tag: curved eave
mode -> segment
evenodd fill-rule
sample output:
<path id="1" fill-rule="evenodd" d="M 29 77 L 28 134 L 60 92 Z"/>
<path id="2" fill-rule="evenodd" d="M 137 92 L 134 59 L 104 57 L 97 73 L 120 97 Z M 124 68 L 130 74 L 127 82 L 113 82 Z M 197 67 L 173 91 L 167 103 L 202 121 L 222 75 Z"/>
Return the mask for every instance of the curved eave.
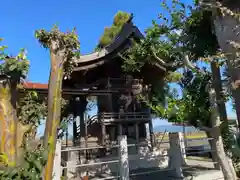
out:
<path id="1" fill-rule="evenodd" d="M 95 52 L 91 54 L 80 56 L 80 58 L 75 60 L 78 64 L 78 67 L 75 68 L 74 71 L 79 71 L 92 69 L 96 67 L 100 66 L 109 61 L 113 58 L 110 57 L 113 57 L 117 55 L 118 51 L 123 45 L 130 37 L 135 37 L 133 38 L 139 39 L 144 38 L 143 34 L 140 31 L 136 26 L 135 27 L 131 21 L 127 23 L 126 23 L 123 27 L 117 38 L 110 44 L 104 48 L 100 51 L 99 52 Z M 159 64 L 157 64 L 155 65 L 163 71 L 164 71 L 167 69 Z"/>

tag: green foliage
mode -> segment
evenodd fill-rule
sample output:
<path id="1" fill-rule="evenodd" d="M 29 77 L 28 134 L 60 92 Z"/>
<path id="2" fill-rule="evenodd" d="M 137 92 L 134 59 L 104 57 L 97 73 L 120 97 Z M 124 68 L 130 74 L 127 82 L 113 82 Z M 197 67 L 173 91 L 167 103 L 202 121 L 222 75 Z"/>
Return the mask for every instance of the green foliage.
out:
<path id="1" fill-rule="evenodd" d="M 46 163 L 46 158 L 47 152 L 43 150 L 40 146 L 33 150 L 28 147 L 27 137 L 31 130 L 31 128 L 24 133 L 24 139 L 23 137 L 22 147 L 24 151 L 23 158 L 19 165 L 9 163 L 6 154 L 0 154 L 0 163 L 6 166 L 0 172 L 0 180 L 41 180 L 43 168 Z M 35 127 L 39 124 L 39 120 L 45 116 L 46 112 L 46 107 L 43 100 L 38 97 L 37 93 L 33 92 L 24 92 L 22 98 L 21 96 L 17 105 L 17 114 L 20 122 L 25 125 L 30 125 L 30 127 Z M 25 78 L 28 72 L 29 66 L 29 62 L 27 59 L 25 50 L 21 50 L 17 56 L 7 56 L 6 51 L 7 46 L 0 46 L 0 59 L 2 62 L 0 66 L 0 71 L 1 75 L 6 75 L 12 80 L 19 82 L 23 78 Z M 0 43 L 2 40 L 0 38 Z"/>
<path id="2" fill-rule="evenodd" d="M 162 8 L 158 20 L 154 20 L 151 27 L 146 30 L 146 37 L 139 42 L 133 42 L 133 45 L 125 55 L 125 62 L 123 68 L 129 71 L 134 71 L 141 68 L 146 63 L 158 63 L 170 69 L 175 69 L 182 65 L 182 56 L 186 49 L 182 45 L 185 40 L 184 38 L 185 36 L 184 31 L 183 31 L 187 22 L 187 17 L 186 12 L 187 8 L 181 3 L 174 1 L 173 0 L 171 8 L 166 3 L 162 2 Z"/>
<path id="3" fill-rule="evenodd" d="M 178 83 L 183 77 L 182 73 L 178 72 L 174 71 L 176 72 L 172 72 L 168 73 L 169 74 L 165 77 L 165 81 L 171 83 Z"/>
<path id="4" fill-rule="evenodd" d="M 27 91 L 25 90 L 23 97 L 20 98 L 19 101 L 17 108 L 17 112 L 18 118 L 21 123 L 25 125 L 28 124 L 28 125 L 30 124 L 36 126 L 37 126 L 40 124 L 40 120 L 45 118 L 46 117 L 47 109 L 45 101 L 45 99 L 41 98 L 38 94 L 37 92 L 31 91 Z"/>
<path id="5" fill-rule="evenodd" d="M 124 54 L 122 56 L 124 60 L 123 69 L 127 71 L 139 71 L 146 63 L 151 64 L 158 63 L 167 68 L 167 72 L 165 77 L 166 85 L 173 82 L 183 84 L 180 80 L 188 81 L 192 80 L 194 81 L 182 88 L 183 90 L 183 98 L 174 97 L 167 86 L 164 91 L 156 91 L 155 89 L 159 89 L 158 82 L 153 84 L 153 96 L 156 97 L 161 97 L 160 93 L 165 92 L 167 109 L 165 113 L 159 113 L 165 118 L 171 119 L 171 121 L 183 121 L 183 119 L 188 119 L 194 121 L 189 124 L 196 125 L 196 119 L 199 119 L 205 126 L 208 120 L 209 112 L 205 107 L 209 110 L 208 94 L 204 89 L 209 80 L 210 74 L 208 73 L 203 77 L 199 74 L 193 74 L 193 72 L 184 75 L 175 70 L 187 65 L 183 58 L 187 54 L 190 58 L 190 60 L 197 61 L 199 58 L 217 54 L 218 46 L 216 37 L 213 33 L 211 26 L 211 12 L 200 8 L 196 1 L 194 6 L 176 0 L 172 0 L 168 5 L 165 1 L 162 1 L 161 8 L 161 12 L 159 15 L 158 20 L 152 22 L 152 26 L 146 30 L 146 37 L 138 42 L 133 42 L 133 46 Z M 155 106 L 163 106 L 163 98 L 154 98 L 160 100 L 158 105 L 155 102 Z M 204 113 L 203 117 L 207 119 L 202 119 L 201 114 Z M 186 118 L 185 112 L 188 114 Z"/>
<path id="6" fill-rule="evenodd" d="M 60 64 L 64 63 L 63 64 L 65 75 L 65 76 L 69 76 L 73 70 L 73 68 L 77 65 L 75 59 L 80 57 L 80 43 L 77 36 L 75 28 L 70 32 L 65 32 L 67 33 L 60 32 L 59 28 L 55 25 L 50 32 L 45 31 L 47 30 L 41 29 L 36 31 L 35 33 L 35 37 L 37 38 L 44 48 L 49 48 L 51 52 L 60 55 L 60 54 L 64 56 L 64 60 Z"/>
<path id="7" fill-rule="evenodd" d="M 188 35 L 189 31 L 186 31 L 186 27 L 190 27 L 197 18 L 195 16 L 191 18 L 191 13 L 195 9 L 189 5 L 186 5 L 180 2 L 173 0 L 171 5 L 167 5 L 164 0 L 162 1 L 161 10 L 158 19 L 153 21 L 151 27 L 146 30 L 146 37 L 138 42 L 133 41 L 132 46 L 128 51 L 121 55 L 124 60 L 123 66 L 122 67 L 125 71 L 130 72 L 139 71 L 146 64 L 155 64 L 157 63 L 165 67 L 166 67 L 167 71 L 165 79 L 167 81 L 166 85 L 170 82 L 178 82 L 181 78 L 181 73 L 175 71 L 180 68 L 184 66 L 184 61 L 183 59 L 185 54 L 191 55 L 189 44 L 191 39 L 195 38 L 193 33 L 193 37 L 189 38 Z M 163 86 L 163 84 L 159 82 L 152 83 L 153 95 L 155 98 L 159 100 L 159 103 L 163 104 L 163 93 L 168 94 L 168 88 L 161 88 L 161 91 L 159 91 L 159 85 Z M 158 81 L 157 77 L 155 81 Z"/>
<path id="8" fill-rule="evenodd" d="M 211 19 L 212 21 L 212 15 L 211 11 L 207 11 L 198 7 L 194 10 L 193 10 L 191 14 L 189 19 L 189 23 L 186 25 L 185 32 L 188 35 L 187 38 L 186 44 L 188 51 L 192 53 L 193 57 L 193 58 L 197 58 L 206 56 L 207 55 L 211 55 L 209 56 L 215 55 L 219 48 L 218 42 L 216 37 L 212 29 L 212 24 Z"/>
<path id="9" fill-rule="evenodd" d="M 130 16 L 130 14 L 125 12 L 119 11 L 114 17 L 113 23 L 111 27 L 106 27 L 104 30 L 104 32 L 99 41 L 99 43 L 96 49 L 98 50 L 103 48 L 113 42 L 114 38 L 115 39 L 122 29 L 123 25 L 129 20 Z"/>
<path id="10" fill-rule="evenodd" d="M 39 147 L 33 150 L 31 150 L 25 149 L 24 159 L 23 163 L 19 166 L 13 167 L 7 167 L 3 170 L 5 171 L 0 171 L 0 179 L 3 180 L 42 180 L 42 175 L 43 169 L 47 161 L 47 151 L 41 148 L 43 147 Z"/>
<path id="11" fill-rule="evenodd" d="M 168 71 L 174 71 L 184 65 L 183 58 L 184 54 L 189 54 L 190 58 L 196 60 L 200 57 L 202 57 L 215 54 L 219 47 L 216 38 L 212 30 L 211 16 L 212 16 L 211 12 L 200 8 L 198 5 L 194 6 L 183 3 L 177 0 L 172 0 L 171 5 L 166 4 L 165 1 L 162 1 L 161 8 L 158 19 L 153 21 L 151 27 L 146 30 L 146 38 L 138 42 L 133 42 L 133 46 L 123 56 L 125 60 L 123 67 L 126 71 L 135 71 L 141 69 L 145 63 L 158 63 L 168 68 Z"/>
<path id="12" fill-rule="evenodd" d="M 211 80 L 211 73 L 205 71 L 205 74 L 196 74 L 191 81 L 191 82 L 187 83 L 182 83 L 182 86 L 184 89 L 182 100 L 183 100 L 185 104 L 184 113 L 187 116 L 183 118 L 188 121 L 189 124 L 194 126 L 196 127 L 200 126 L 211 127 L 210 124 L 210 119 L 211 115 L 209 98 L 209 94 L 206 88 L 210 82 Z M 183 81 L 185 80 L 185 82 L 186 82 L 185 78 Z"/>
<path id="13" fill-rule="evenodd" d="M 0 45 L 0 61 L 2 61 L 2 63 L 0 65 L 0 74 L 2 75 L 6 75 L 12 79 L 13 80 L 19 81 L 22 78 L 26 78 L 29 68 L 29 62 L 26 56 L 26 51 L 23 49 L 21 49 L 17 56 L 10 56 L 6 54 L 6 52 L 7 46 L 2 46 Z M 2 39 L 0 39 L 0 43 L 1 43 Z"/>

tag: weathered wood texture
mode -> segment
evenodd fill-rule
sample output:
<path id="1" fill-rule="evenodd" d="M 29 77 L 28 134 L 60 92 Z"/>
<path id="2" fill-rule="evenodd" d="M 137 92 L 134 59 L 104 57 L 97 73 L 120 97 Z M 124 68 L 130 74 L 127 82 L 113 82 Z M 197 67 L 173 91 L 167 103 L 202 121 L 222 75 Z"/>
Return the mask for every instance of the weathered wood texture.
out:
<path id="1" fill-rule="evenodd" d="M 0 136 L 1 140 L 0 145 L 0 153 L 2 153 L 7 156 L 9 165 L 14 164 L 16 163 L 17 153 L 17 148 L 19 144 L 17 141 L 19 139 L 17 133 L 17 124 L 18 122 L 16 114 L 16 93 L 16 84 L 11 82 L 9 79 L 3 79 L 5 80 L 1 80 L 0 85 Z"/>

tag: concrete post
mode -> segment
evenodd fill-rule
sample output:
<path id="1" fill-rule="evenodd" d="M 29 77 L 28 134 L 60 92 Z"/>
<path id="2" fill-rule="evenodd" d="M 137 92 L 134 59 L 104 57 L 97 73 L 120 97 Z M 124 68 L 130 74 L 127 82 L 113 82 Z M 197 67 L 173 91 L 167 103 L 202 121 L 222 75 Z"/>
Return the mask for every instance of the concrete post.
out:
<path id="1" fill-rule="evenodd" d="M 119 171 L 121 180 L 129 180 L 129 170 L 128 153 L 127 140 L 127 136 L 125 135 L 121 136 L 118 136 L 119 150 L 119 169 L 120 169 Z"/>
<path id="2" fill-rule="evenodd" d="M 55 154 L 54 162 L 53 175 L 53 180 L 60 180 L 61 178 L 62 171 L 61 164 L 61 140 L 57 140 Z"/>
<path id="3" fill-rule="evenodd" d="M 169 154 L 169 168 L 175 169 L 176 174 L 177 178 L 181 178 L 183 177 L 182 170 L 182 166 L 184 163 L 184 161 L 182 153 L 182 149 L 180 145 L 179 137 L 179 133 L 175 132 L 177 133 L 169 133 L 169 141 L 170 145 Z"/>
<path id="4" fill-rule="evenodd" d="M 178 135 L 179 140 L 180 144 L 182 159 L 183 157 L 183 161 L 185 164 L 186 156 L 186 146 L 184 134 L 181 132 L 179 132 Z"/>

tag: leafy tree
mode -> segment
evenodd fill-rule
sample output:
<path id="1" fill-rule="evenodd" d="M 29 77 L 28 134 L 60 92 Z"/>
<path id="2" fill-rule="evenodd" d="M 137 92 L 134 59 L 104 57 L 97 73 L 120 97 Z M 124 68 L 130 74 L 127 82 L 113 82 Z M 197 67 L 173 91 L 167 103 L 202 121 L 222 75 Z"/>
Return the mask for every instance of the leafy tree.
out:
<path id="1" fill-rule="evenodd" d="M 99 41 L 99 43 L 96 48 L 96 50 L 99 50 L 103 48 L 113 42 L 113 41 L 117 36 L 121 30 L 123 26 L 129 19 L 131 15 L 130 14 L 125 12 L 119 11 L 114 17 L 113 23 L 111 27 L 106 27 L 104 30 L 104 32 Z"/>
<path id="2" fill-rule="evenodd" d="M 34 91 L 27 91 L 23 89 L 22 91 L 23 95 L 24 96 L 20 97 L 17 105 L 17 115 L 19 120 L 21 124 L 28 127 L 28 131 L 31 138 L 35 138 L 36 130 L 37 128 L 40 124 L 40 120 L 45 118 L 46 116 L 47 111 L 45 100 L 46 99 L 40 96 Z"/>
<path id="3" fill-rule="evenodd" d="M 31 180 L 40 179 L 41 173 L 41 168 L 43 168 L 45 160 L 43 155 L 44 151 L 40 147 L 36 147 L 38 143 L 29 140 L 29 136 L 32 132 L 33 127 L 37 126 L 40 119 L 45 116 L 46 110 L 44 102 L 41 98 L 39 98 L 37 93 L 24 91 L 23 92 L 21 84 L 26 76 L 29 68 L 29 62 L 23 49 L 16 57 L 7 55 L 5 51 L 8 46 L 0 46 L 0 58 L 2 62 L 0 66 L 1 78 L 1 90 L 0 94 L 1 114 L 0 112 L 1 119 L 0 126 L 1 130 L 0 135 L 1 140 L 0 151 L 0 162 L 7 167 L 0 167 L 5 171 L 0 171 L 0 179 L 6 180 L 11 179 L 27 179 Z"/>
<path id="4" fill-rule="evenodd" d="M 219 58 L 218 53 L 218 45 L 216 38 L 212 32 L 210 17 L 211 17 L 211 13 L 202 10 L 197 6 L 194 8 L 178 1 L 172 1 L 172 4 L 168 6 L 166 3 L 161 3 L 164 10 L 159 16 L 159 24 L 157 21 L 153 21 L 153 25 L 147 31 L 146 38 L 138 42 L 133 42 L 134 46 L 125 54 L 123 56 L 125 63 L 123 67 L 128 71 L 135 71 L 140 68 L 146 63 L 151 64 L 157 62 L 167 68 L 168 75 L 166 79 L 173 79 L 176 68 L 177 69 L 184 66 L 191 69 L 195 73 L 201 70 L 191 63 L 189 59 L 197 61 L 201 57 L 215 56 Z M 168 98 L 167 101 L 168 106 L 166 110 L 160 106 L 152 106 L 163 116 L 170 115 L 169 120 L 173 119 L 182 121 L 186 115 L 192 114 L 194 116 L 193 120 L 197 120 L 197 117 L 201 112 L 203 116 L 198 117 L 202 124 L 213 123 L 214 125 L 218 124 L 217 117 L 215 110 L 215 99 L 211 99 L 208 93 L 206 91 L 206 99 L 199 99 L 199 97 L 195 95 L 200 101 L 196 101 L 195 107 L 190 107 L 190 109 L 196 113 L 188 113 L 178 110 L 182 108 L 185 109 L 186 104 L 185 100 L 192 101 L 195 99 L 178 99 Z M 229 174 L 232 170 L 228 172 L 228 161 L 224 161 L 225 158 L 224 151 L 218 151 L 218 155 L 222 158 L 220 162 L 224 171 L 224 174 L 227 179 L 235 178 L 233 173 L 233 177 Z M 202 100 L 207 100 L 210 108 L 207 109 L 214 109 L 214 111 L 207 111 L 202 108 L 203 104 Z M 200 83 L 201 85 L 204 81 L 209 86 L 209 80 L 203 80 L 209 76 L 199 78 L 196 78 L 195 83 Z M 221 142 L 220 135 L 216 128 L 214 137 Z M 201 24 L 206 27 L 207 26 L 206 32 L 201 30 L 200 28 Z M 209 93 L 215 94 L 213 87 L 209 87 Z M 204 41 L 200 40 L 203 35 L 203 31 L 208 38 L 203 38 Z M 205 92 L 205 88 L 199 91 L 201 93 Z M 197 121 L 191 123 L 197 124 Z"/>
<path id="5" fill-rule="evenodd" d="M 197 1 L 197 5 L 204 11 L 210 11 L 211 15 L 210 19 L 211 19 L 213 30 L 214 28 L 214 34 L 216 35 L 218 44 L 224 53 L 227 59 L 227 63 L 228 71 L 231 82 L 231 87 L 232 93 L 236 107 L 236 111 L 239 123 L 240 121 L 240 98 L 239 93 L 240 95 L 239 82 L 240 82 L 239 75 L 239 46 L 240 40 L 238 35 L 239 33 L 239 5 L 240 5 L 238 1 L 229 1 L 216 0 L 212 1 Z"/>
<path id="6" fill-rule="evenodd" d="M 23 162 L 20 166 L 13 167 L 9 167 L 0 172 L 0 176 L 1 180 L 41 180 L 42 178 L 42 174 L 45 163 L 46 165 L 47 157 L 47 151 L 45 151 L 42 147 L 38 147 L 34 149 L 25 149 L 25 152 L 23 156 L 24 161 Z"/>
<path id="7" fill-rule="evenodd" d="M 0 86 L 0 106 L 1 110 L 0 115 L 0 128 L 1 130 L 0 135 L 1 141 L 0 146 L 0 150 L 1 154 L 5 156 L 9 165 L 15 165 L 17 158 L 18 139 L 17 132 L 18 134 L 17 126 L 18 128 L 17 109 L 17 86 L 21 80 L 25 78 L 28 71 L 29 66 L 29 62 L 27 59 L 25 51 L 21 50 L 17 56 L 11 56 L 7 55 L 5 51 L 8 46 L 0 46 L 0 59 L 2 62 L 0 65 L 1 81 Z"/>
<path id="8" fill-rule="evenodd" d="M 58 28 L 55 25 L 52 30 L 48 32 L 46 30 L 42 29 L 35 32 L 35 35 L 44 48 L 48 48 L 50 52 L 51 61 L 51 65 L 49 81 L 48 94 L 48 111 L 45 131 L 44 136 L 44 148 L 49 150 L 48 159 L 47 164 L 45 169 L 44 178 L 46 180 L 51 180 L 52 178 L 53 162 L 56 143 L 56 135 L 59 127 L 61 116 L 61 104 L 62 96 L 61 98 L 62 85 L 62 81 L 64 76 L 68 77 L 76 64 L 75 60 L 79 55 L 80 43 L 74 29 L 73 31 L 65 33 L 60 32 Z"/>

